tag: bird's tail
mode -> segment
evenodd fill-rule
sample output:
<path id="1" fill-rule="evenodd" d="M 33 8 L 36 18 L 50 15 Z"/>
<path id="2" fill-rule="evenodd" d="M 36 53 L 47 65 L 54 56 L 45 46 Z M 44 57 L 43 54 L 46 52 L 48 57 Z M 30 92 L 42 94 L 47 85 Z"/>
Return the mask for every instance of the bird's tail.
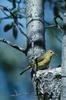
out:
<path id="1" fill-rule="evenodd" d="M 23 70 L 20 74 L 21 75 L 25 72 L 29 70 L 31 67 L 32 66 L 29 66 Z"/>

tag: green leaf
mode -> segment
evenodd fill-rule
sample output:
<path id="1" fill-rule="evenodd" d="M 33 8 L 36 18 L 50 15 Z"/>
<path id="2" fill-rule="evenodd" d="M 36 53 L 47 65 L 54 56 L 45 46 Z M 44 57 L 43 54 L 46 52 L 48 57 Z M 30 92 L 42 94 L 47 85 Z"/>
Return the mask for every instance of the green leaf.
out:
<path id="1" fill-rule="evenodd" d="M 17 36 L 18 31 L 16 25 L 13 25 L 13 35 L 16 40 Z"/>
<path id="2" fill-rule="evenodd" d="M 8 24 L 4 26 L 4 30 L 5 32 L 9 31 L 12 27 L 12 24 Z"/>

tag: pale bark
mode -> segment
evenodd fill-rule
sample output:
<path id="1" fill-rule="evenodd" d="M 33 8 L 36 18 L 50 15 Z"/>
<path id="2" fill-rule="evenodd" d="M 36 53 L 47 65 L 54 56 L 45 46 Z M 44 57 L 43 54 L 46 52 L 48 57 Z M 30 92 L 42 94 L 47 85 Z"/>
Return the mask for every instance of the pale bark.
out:
<path id="1" fill-rule="evenodd" d="M 62 75 L 65 76 L 66 76 L 66 33 L 64 29 L 64 33 L 62 43 Z M 61 100 L 66 100 L 66 77 L 63 77 L 62 80 L 62 87 Z M 65 26 L 66 22 L 66 11 L 64 14 L 64 18 L 63 23 Z"/>
<path id="2" fill-rule="evenodd" d="M 29 60 L 29 62 L 33 62 L 33 60 L 42 54 L 45 50 L 45 42 L 44 29 L 45 31 L 44 22 L 44 14 L 43 10 L 44 11 L 43 7 L 44 3 L 42 2 L 45 0 L 27 0 L 27 9 L 26 7 L 27 11 L 27 35 L 29 39 L 29 43 L 27 51 L 27 57 Z M 58 79 L 55 78 L 55 75 L 61 75 L 61 68 L 57 68 L 57 69 L 48 70 L 38 71 L 36 75 L 36 79 L 39 79 L 40 83 L 38 87 L 39 87 L 38 91 L 41 92 L 42 96 L 39 96 L 38 100 L 58 100 L 59 94 L 60 96 L 61 86 L 61 80 L 60 78 Z M 44 99 L 45 92 L 49 94 L 50 97 L 51 93 L 53 93 L 53 97 L 52 98 L 54 99 Z M 11 46 L 14 47 L 21 51 L 22 49 L 21 50 L 19 46 L 18 48 L 15 46 Z M 64 53 L 63 58 L 65 61 L 64 54 L 65 56 L 65 51 L 63 51 Z M 63 78 L 63 81 L 65 81 L 65 78 Z M 35 79 L 33 82 L 36 83 Z M 63 44 L 63 48 L 65 47 Z M 66 99 L 62 99 L 60 100 L 64 100 Z M 65 39 L 62 40 L 66 41 Z M 64 68 L 66 67 L 63 68 L 65 72 L 65 70 Z M 62 62 L 65 64 L 66 64 L 66 63 Z M 66 75 L 64 74 L 63 74 L 64 76 Z M 59 93 L 58 94 L 58 95 L 55 94 Z M 64 66 L 63 63 L 62 65 Z M 47 79 L 47 83 L 46 81 Z M 64 86 L 66 86 L 65 84 Z M 46 88 L 46 92 L 45 90 Z M 40 79 L 41 78 L 43 79 Z M 36 85 L 35 86 L 36 88 Z"/>
<path id="3" fill-rule="evenodd" d="M 44 0 L 27 0 L 27 9 L 26 7 L 27 13 L 27 35 L 29 39 L 29 46 L 27 47 L 29 47 L 27 52 L 27 56 L 29 60 L 29 64 L 31 61 L 33 63 L 35 58 L 39 57 L 45 50 L 45 38 L 44 29 L 45 31 L 44 22 L 44 8 L 43 10 L 44 6 Z M 37 93 L 38 99 L 39 100 L 43 99 L 39 97 Z M 36 85 L 38 85 L 37 82 Z M 36 90 L 35 90 L 36 92 L 38 91 Z"/>
<path id="4" fill-rule="evenodd" d="M 35 58 L 41 55 L 42 52 L 44 52 L 44 37 L 45 39 L 44 34 L 44 14 L 43 9 L 44 11 L 43 6 L 43 0 L 27 0 L 27 9 L 26 7 L 27 11 L 27 35 L 29 39 L 29 43 L 31 46 L 33 42 L 34 43 L 34 47 L 33 48 L 30 46 L 28 51 L 27 54 L 28 58 L 29 56 L 29 61 L 31 61 L 33 57 Z"/>

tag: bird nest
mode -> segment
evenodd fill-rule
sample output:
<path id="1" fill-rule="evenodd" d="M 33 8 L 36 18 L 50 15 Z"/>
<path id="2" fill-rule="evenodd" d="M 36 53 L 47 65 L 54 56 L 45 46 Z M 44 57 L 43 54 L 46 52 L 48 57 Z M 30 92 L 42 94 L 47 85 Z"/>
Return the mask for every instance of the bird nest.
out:
<path id="1" fill-rule="evenodd" d="M 50 69 L 45 70 L 41 70 L 37 71 L 36 75 L 33 76 L 33 81 L 34 85 L 38 98 L 38 100 L 60 100 L 61 94 L 62 81 L 61 80 L 61 68 L 56 68 L 49 70 Z"/>

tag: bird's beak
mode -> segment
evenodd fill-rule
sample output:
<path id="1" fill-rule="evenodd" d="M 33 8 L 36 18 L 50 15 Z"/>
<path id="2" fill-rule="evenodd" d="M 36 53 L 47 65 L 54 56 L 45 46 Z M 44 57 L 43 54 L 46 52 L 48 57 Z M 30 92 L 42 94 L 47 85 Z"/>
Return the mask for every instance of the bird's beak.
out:
<path id="1" fill-rule="evenodd" d="M 57 53 L 54 52 L 53 55 L 57 56 Z"/>
<path id="2" fill-rule="evenodd" d="M 55 52 L 53 52 L 53 55 L 55 55 Z"/>

